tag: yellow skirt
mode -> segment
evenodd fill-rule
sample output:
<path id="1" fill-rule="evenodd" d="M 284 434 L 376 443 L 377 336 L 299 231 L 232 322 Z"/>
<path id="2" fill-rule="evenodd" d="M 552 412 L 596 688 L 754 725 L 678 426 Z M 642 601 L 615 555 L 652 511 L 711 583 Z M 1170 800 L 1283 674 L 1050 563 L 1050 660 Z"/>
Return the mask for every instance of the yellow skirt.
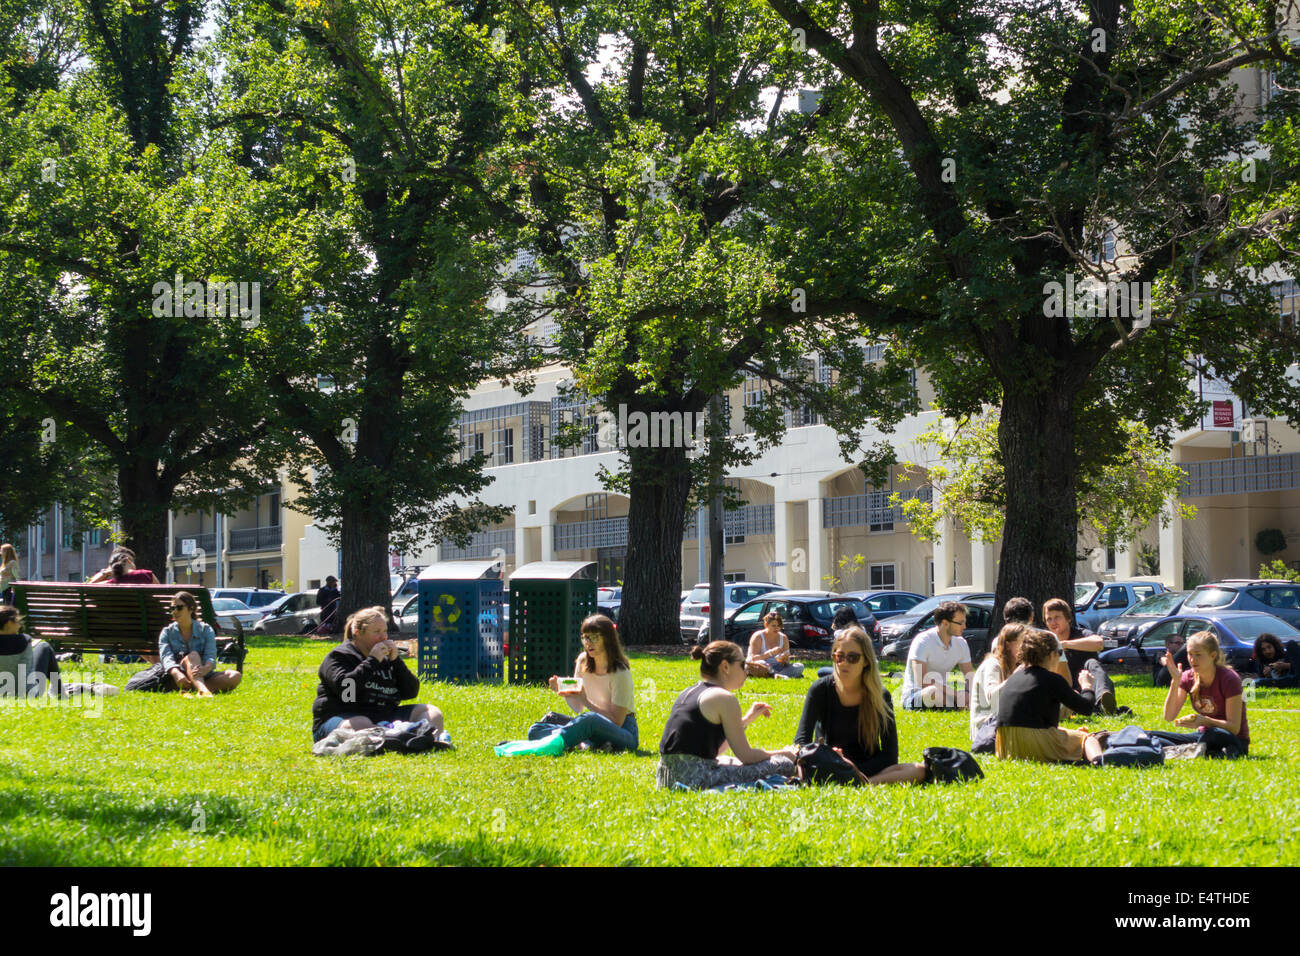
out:
<path id="1" fill-rule="evenodd" d="M 1088 735 L 1087 731 L 1058 728 L 1032 728 L 999 726 L 996 731 L 995 752 L 998 758 L 1024 759 L 1045 762 L 1074 762 L 1084 759 L 1084 741 Z"/>

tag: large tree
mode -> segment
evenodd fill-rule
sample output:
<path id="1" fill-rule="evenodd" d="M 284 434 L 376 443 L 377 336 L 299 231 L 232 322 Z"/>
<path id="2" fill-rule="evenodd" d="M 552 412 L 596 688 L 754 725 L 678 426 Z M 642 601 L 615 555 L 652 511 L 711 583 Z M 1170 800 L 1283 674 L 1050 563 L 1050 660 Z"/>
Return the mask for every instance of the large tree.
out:
<path id="1" fill-rule="evenodd" d="M 425 0 L 377 4 L 267 0 L 238 6 L 220 35 L 227 69 L 221 93 L 224 126 L 238 132 L 246 165 L 288 209 L 297 210 L 308 239 L 293 298 L 254 334 L 259 364 L 277 408 L 280 428 L 307 439 L 294 449 L 303 489 L 297 505 L 320 520 L 342 546 L 343 613 L 389 601 L 388 550 L 412 551 L 431 538 L 465 536 L 477 526 L 509 514 L 472 499 L 486 483 L 482 456 L 461 459 L 454 429 L 462 398 L 485 376 L 507 376 L 527 363 L 519 309 L 488 309 L 501 266 L 512 257 L 520 213 L 509 187 L 513 174 L 493 150 L 517 125 L 513 71 L 490 37 L 487 5 Z"/>
<path id="2" fill-rule="evenodd" d="M 905 364 L 870 362 L 842 303 L 821 295 L 815 262 L 796 235 L 811 227 L 825 253 L 844 224 L 863 215 L 861 197 L 834 193 L 835 153 L 820 128 L 848 108 L 849 84 L 830 85 L 815 110 L 792 110 L 801 90 L 824 76 L 790 43 L 781 22 L 758 0 L 681 4 L 644 0 L 634 3 L 535 3 L 517 10 L 504 27 L 525 60 L 536 116 L 535 130 L 518 143 L 514 165 L 527 174 L 539 266 L 532 279 L 549 288 L 544 308 L 559 326 L 552 353 L 573 368 L 578 387 L 611 414 L 700 414 L 714 396 L 752 376 L 760 381 L 764 397 L 743 410 L 750 434 L 725 437 L 712 455 L 691 455 L 681 442 L 636 444 L 637 434 L 627 434 L 620 473 L 608 479 L 630 497 L 621 635 L 630 643 L 676 643 L 682 539 L 688 502 L 715 492 L 719 476 L 780 440 L 788 407 L 806 407 L 840 432 L 843 453 L 878 477 L 891 454 L 888 447 L 861 448 L 860 428 L 870 416 L 887 429 L 916 404 Z M 815 375 L 803 360 L 821 355 L 832 375 Z"/>
<path id="3" fill-rule="evenodd" d="M 0 279 L 7 293 L 0 328 L 12 374 L 4 376 L 2 399 L 56 424 L 56 442 L 91 440 L 112 469 L 123 536 L 136 550 L 141 565 L 163 571 L 168 510 L 233 504 L 259 490 L 277 463 L 266 427 L 264 390 L 247 361 L 247 331 L 257 323 L 251 290 L 243 314 L 222 297 L 209 314 L 206 290 L 213 281 L 259 282 L 270 297 L 275 285 L 247 210 L 258 206 L 256 184 L 233 163 L 232 153 L 206 135 L 202 101 L 193 97 L 194 76 L 205 68 L 197 38 L 207 5 L 183 0 L 122 4 L 84 0 L 68 4 L 5 5 L 5 20 L 13 25 L 0 71 L 5 93 L 0 122 Z M 180 281 L 176 299 L 160 298 L 162 285 Z M 209 283 L 189 298 L 183 283 Z"/>
<path id="4" fill-rule="evenodd" d="M 1250 4 L 1180 0 L 913 0 L 909 2 L 768 0 L 790 26 L 793 40 L 860 92 L 842 135 L 841 189 L 867 189 L 879 217 L 869 228 L 845 230 L 856 241 L 825 258 L 830 273 L 823 294 L 850 299 L 870 327 L 900 343 L 930 375 L 946 414 L 976 413 L 983 402 L 1001 406 L 998 441 L 1005 470 L 1006 523 L 997 589 L 1000 599 L 1022 593 L 1036 602 L 1072 591 L 1077 543 L 1080 477 L 1123 454 L 1122 420 L 1140 421 L 1163 439 L 1195 418 L 1196 402 L 1186 383 L 1196 367 L 1212 367 L 1253 407 L 1300 420 L 1300 394 L 1285 375 L 1297 352 L 1297 332 L 1280 324 L 1263 265 L 1290 258 L 1278 240 L 1297 212 L 1287 195 L 1297 176 L 1296 153 L 1254 156 L 1261 116 L 1239 108 L 1237 78 L 1252 82 L 1255 68 L 1293 70 L 1297 53 L 1279 25 L 1297 7 L 1288 0 Z M 1063 309 L 1062 286 L 1089 278 L 1102 283 L 1149 283 L 1151 313 L 1132 317 L 1119 297 L 1089 314 L 1084 300 Z M 1294 101 L 1281 96 L 1272 107 L 1294 116 Z"/>

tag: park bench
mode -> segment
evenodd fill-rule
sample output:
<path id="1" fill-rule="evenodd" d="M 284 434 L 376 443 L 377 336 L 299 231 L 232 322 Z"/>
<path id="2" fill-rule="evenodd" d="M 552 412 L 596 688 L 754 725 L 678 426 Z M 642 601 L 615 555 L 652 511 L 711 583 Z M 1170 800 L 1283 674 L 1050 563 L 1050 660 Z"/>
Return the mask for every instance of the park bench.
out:
<path id="1" fill-rule="evenodd" d="M 172 620 L 169 609 L 173 595 L 184 590 L 193 594 L 199 603 L 199 618 L 213 627 L 217 637 L 218 659 L 232 663 L 242 671 L 246 650 L 242 627 L 236 619 L 234 632 L 223 632 L 206 588 L 183 585 L 119 585 L 18 581 L 13 584 L 14 602 L 24 617 L 24 630 L 33 636 L 47 641 L 59 652 L 131 655 L 158 654 L 158 635 Z"/>

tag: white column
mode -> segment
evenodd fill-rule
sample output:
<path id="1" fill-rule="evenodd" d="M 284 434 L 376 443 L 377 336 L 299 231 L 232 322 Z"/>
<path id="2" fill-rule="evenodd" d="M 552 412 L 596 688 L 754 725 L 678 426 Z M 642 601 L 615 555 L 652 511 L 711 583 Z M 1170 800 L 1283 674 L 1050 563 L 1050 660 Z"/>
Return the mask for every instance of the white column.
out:
<path id="1" fill-rule="evenodd" d="M 526 542 L 527 534 L 527 528 L 516 525 L 514 532 L 515 551 L 514 558 L 514 567 L 516 568 L 524 564 L 528 563 L 527 546 Z"/>
<path id="2" fill-rule="evenodd" d="M 956 532 L 950 527 L 950 522 L 946 519 L 941 519 L 937 526 L 941 537 L 933 543 L 934 581 L 935 592 L 939 593 L 952 585 L 952 563 L 954 554 L 951 542 Z"/>
<path id="3" fill-rule="evenodd" d="M 167 514 L 167 526 L 166 567 L 164 583 L 169 584 L 174 583 L 175 579 L 173 559 L 174 537 L 174 511 L 169 508 Z"/>
<path id="4" fill-rule="evenodd" d="M 52 580 L 56 581 L 60 580 L 62 540 L 62 507 L 61 503 L 55 503 L 55 528 L 52 567 Z"/>
<path id="5" fill-rule="evenodd" d="M 541 561 L 550 561 L 554 560 L 554 513 L 549 511 L 547 513 L 549 520 L 541 526 Z"/>
<path id="6" fill-rule="evenodd" d="M 996 591 L 997 569 L 997 554 L 994 543 L 985 544 L 972 540 L 970 544 L 970 549 L 972 573 L 972 587 L 978 590 L 991 591 Z"/>
<path id="7" fill-rule="evenodd" d="M 1182 518 L 1178 515 L 1177 508 L 1179 502 L 1177 498 L 1172 498 L 1166 505 L 1173 511 L 1173 517 L 1168 527 L 1161 527 L 1159 539 L 1160 565 L 1160 575 L 1164 584 L 1172 589 L 1178 590 L 1183 587 L 1184 574 Z"/>
<path id="8" fill-rule="evenodd" d="M 820 496 L 807 499 L 808 521 L 808 569 L 810 590 L 824 590 L 828 586 L 822 577 L 830 571 L 828 548 L 829 537 L 822 525 L 824 499 Z"/>
<path id="9" fill-rule="evenodd" d="M 790 569 L 791 552 L 789 530 L 789 503 L 778 499 L 774 506 L 774 561 L 779 562 L 779 566 L 772 568 L 771 579 L 783 588 L 791 588 Z"/>
<path id="10" fill-rule="evenodd" d="M 1127 542 L 1120 542 L 1126 546 L 1123 551 L 1116 550 L 1115 561 L 1115 580 L 1123 580 L 1133 577 L 1136 572 L 1136 550 L 1139 542 L 1135 540 Z"/>

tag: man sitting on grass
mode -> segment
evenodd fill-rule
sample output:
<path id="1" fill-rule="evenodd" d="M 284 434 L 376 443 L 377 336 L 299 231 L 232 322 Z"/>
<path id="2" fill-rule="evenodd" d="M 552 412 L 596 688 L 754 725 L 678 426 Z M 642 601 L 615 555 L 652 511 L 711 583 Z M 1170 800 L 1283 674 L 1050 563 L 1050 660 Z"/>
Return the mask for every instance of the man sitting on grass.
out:
<path id="1" fill-rule="evenodd" d="M 1101 637 L 1078 627 L 1072 622 L 1072 606 L 1062 598 L 1052 598 L 1043 605 L 1044 623 L 1056 637 L 1065 654 L 1068 671 L 1067 677 L 1073 689 L 1081 692 L 1085 689 L 1079 679 L 1080 672 L 1087 671 L 1091 676 L 1091 688 L 1094 692 L 1097 713 L 1112 714 L 1132 711 L 1116 707 L 1115 685 L 1100 663 L 1099 654 L 1104 645 Z"/>
<path id="2" fill-rule="evenodd" d="M 966 625 L 967 609 L 957 602 L 944 601 L 934 611 L 936 625 L 920 634 L 912 641 L 907 658 L 901 692 L 902 708 L 907 710 L 964 708 L 968 698 L 970 681 L 973 671 L 969 648 L 961 633 Z M 966 685 L 960 691 L 947 684 L 947 677 L 954 667 L 960 667 Z"/>

